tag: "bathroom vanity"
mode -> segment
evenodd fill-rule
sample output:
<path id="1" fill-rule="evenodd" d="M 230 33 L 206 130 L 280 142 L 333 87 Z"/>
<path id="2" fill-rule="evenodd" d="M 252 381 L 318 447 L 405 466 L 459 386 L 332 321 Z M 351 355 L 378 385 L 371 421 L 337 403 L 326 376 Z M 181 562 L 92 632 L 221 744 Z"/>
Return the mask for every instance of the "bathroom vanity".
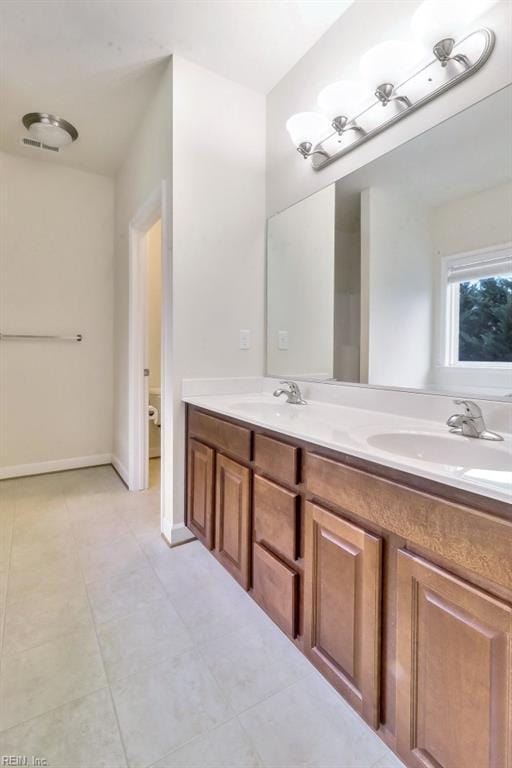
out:
<path id="1" fill-rule="evenodd" d="M 347 449 L 350 432 L 363 431 L 346 410 L 338 447 L 328 407 L 275 405 L 267 394 L 244 409 L 230 409 L 229 398 L 191 398 L 187 407 L 187 526 L 361 716 L 411 768 L 508 768 L 512 763 L 512 510 L 505 487 L 496 493 L 470 490 L 471 479 L 453 482 L 442 472 L 420 470 L 415 460 L 386 461 L 376 448 L 374 461 L 356 447 Z M 511 447 L 504 444 L 496 456 L 506 470 Z M 467 439 L 450 435 L 447 440 L 458 440 L 462 451 L 467 450 Z M 361 420 L 363 410 L 352 416 Z"/>

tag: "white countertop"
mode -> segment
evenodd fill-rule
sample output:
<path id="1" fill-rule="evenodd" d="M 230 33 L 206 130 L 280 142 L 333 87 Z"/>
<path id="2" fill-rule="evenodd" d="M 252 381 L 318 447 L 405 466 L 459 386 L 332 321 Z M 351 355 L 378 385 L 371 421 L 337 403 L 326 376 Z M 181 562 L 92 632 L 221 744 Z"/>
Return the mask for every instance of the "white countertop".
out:
<path id="1" fill-rule="evenodd" d="M 183 397 L 184 401 L 195 406 L 324 447 L 501 501 L 512 503 L 512 436 L 505 433 L 503 443 L 473 439 L 450 433 L 446 424 L 396 414 L 310 400 L 306 406 L 291 405 L 268 394 L 251 394 L 209 395 Z"/>

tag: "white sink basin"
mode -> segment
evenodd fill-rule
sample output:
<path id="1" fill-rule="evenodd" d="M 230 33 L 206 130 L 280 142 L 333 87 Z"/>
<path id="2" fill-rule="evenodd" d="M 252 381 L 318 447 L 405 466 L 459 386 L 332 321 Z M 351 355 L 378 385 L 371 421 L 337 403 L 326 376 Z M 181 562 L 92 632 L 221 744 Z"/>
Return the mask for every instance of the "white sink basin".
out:
<path id="1" fill-rule="evenodd" d="M 504 448 L 497 447 L 501 444 L 495 444 L 481 440 L 450 435 L 444 436 L 426 433 L 406 432 L 391 432 L 375 434 L 367 437 L 367 443 L 374 448 L 392 454 L 417 460 L 448 466 L 455 468 L 466 467 L 476 470 L 489 470 L 497 472 L 512 472 L 512 455 Z"/>

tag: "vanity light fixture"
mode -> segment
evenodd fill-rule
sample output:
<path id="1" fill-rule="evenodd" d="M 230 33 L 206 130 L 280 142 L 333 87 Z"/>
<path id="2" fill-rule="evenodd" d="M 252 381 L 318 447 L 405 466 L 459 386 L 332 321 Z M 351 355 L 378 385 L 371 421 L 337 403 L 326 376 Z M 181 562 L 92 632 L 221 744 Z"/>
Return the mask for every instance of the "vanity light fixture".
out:
<path id="1" fill-rule="evenodd" d="M 374 94 L 383 106 L 387 106 L 392 100 L 406 107 L 410 107 L 412 103 L 406 95 L 396 95 L 396 86 L 404 81 L 413 69 L 425 55 L 423 49 L 411 43 L 390 40 L 378 44 L 369 50 L 361 57 L 360 64 L 361 74 L 371 87 L 376 89 Z"/>
<path id="2" fill-rule="evenodd" d="M 480 69 L 491 55 L 495 42 L 494 32 L 487 28 L 465 31 L 475 18 L 493 4 L 494 0 L 424 0 L 415 13 L 411 22 L 413 36 L 416 41 L 383 41 L 361 56 L 360 67 L 363 82 L 343 80 L 333 83 L 322 90 L 317 99 L 321 112 L 304 112 L 290 117 L 286 124 L 291 140 L 304 159 L 311 157 L 311 164 L 314 170 L 319 170 L 447 91 Z M 340 145 L 341 137 L 348 131 L 354 131 L 354 140 Z"/>
<path id="3" fill-rule="evenodd" d="M 325 116 L 315 112 L 303 112 L 293 116 L 287 121 L 286 126 L 292 140 L 298 151 L 305 159 L 315 153 L 324 155 L 325 157 L 329 156 L 320 149 L 313 150 L 313 146 L 318 144 L 323 136 L 329 132 L 330 128 L 329 122 Z"/>
<path id="4" fill-rule="evenodd" d="M 318 97 L 318 106 L 331 122 L 332 128 L 336 131 L 339 136 L 348 131 L 353 131 L 364 134 L 365 130 L 352 120 L 348 116 L 356 114 L 362 106 L 364 95 L 364 86 L 357 81 L 343 80 L 331 84 L 322 90 Z"/>

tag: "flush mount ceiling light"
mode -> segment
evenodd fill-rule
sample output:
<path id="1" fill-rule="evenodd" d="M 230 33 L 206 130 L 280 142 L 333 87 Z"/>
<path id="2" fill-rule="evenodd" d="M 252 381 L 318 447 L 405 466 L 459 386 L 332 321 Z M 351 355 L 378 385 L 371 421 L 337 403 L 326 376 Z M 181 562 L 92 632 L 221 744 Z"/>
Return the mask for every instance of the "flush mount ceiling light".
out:
<path id="1" fill-rule="evenodd" d="M 58 150 L 74 141 L 78 138 L 78 132 L 72 124 L 61 118 L 48 113 L 34 112 L 25 114 L 22 119 L 23 124 L 28 131 L 32 140 L 43 147 Z"/>
<path id="2" fill-rule="evenodd" d="M 495 41 L 495 33 L 487 28 L 475 29 L 468 32 L 468 26 L 493 4 L 493 0 L 424 0 L 411 19 L 412 41 L 383 41 L 362 55 L 360 62 L 361 82 L 343 80 L 333 83 L 322 90 L 317 99 L 321 113 L 305 112 L 293 116 L 285 123 L 292 142 L 304 159 L 311 157 L 312 169 L 319 170 L 384 130 L 478 71 L 491 55 Z M 347 142 L 343 136 L 349 130 L 354 131 L 353 139 Z"/>

